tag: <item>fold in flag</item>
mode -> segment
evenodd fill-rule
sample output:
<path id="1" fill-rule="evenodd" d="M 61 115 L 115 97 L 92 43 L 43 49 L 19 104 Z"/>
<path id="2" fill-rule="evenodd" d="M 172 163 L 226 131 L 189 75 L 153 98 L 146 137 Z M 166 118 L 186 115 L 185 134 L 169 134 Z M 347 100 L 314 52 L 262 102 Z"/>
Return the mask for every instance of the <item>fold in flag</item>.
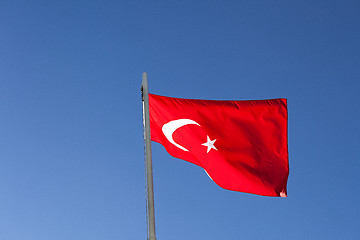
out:
<path id="1" fill-rule="evenodd" d="M 225 101 L 182 99 L 149 94 L 150 127 L 151 131 L 151 140 L 162 144 L 170 155 L 190 162 L 203 168 L 209 176 L 216 184 L 225 189 L 267 196 L 276 196 L 287 197 L 286 185 L 289 172 L 287 140 L 287 99 L 280 99 L 245 101 Z"/>

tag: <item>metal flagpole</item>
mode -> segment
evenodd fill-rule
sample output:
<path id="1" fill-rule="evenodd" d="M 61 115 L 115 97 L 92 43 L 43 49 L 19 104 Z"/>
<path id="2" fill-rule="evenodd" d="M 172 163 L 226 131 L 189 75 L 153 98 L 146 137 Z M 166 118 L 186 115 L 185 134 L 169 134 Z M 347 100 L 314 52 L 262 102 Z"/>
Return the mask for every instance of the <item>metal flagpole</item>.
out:
<path id="1" fill-rule="evenodd" d="M 153 186 L 152 156 L 151 149 L 150 121 L 149 112 L 148 84 L 147 75 L 145 71 L 142 76 L 142 83 L 141 90 L 142 94 L 143 112 L 144 133 L 145 151 L 145 158 L 146 164 L 145 162 L 146 167 L 145 172 L 146 187 L 147 207 L 147 222 L 148 240 L 156 240 L 155 225 L 154 197 Z"/>

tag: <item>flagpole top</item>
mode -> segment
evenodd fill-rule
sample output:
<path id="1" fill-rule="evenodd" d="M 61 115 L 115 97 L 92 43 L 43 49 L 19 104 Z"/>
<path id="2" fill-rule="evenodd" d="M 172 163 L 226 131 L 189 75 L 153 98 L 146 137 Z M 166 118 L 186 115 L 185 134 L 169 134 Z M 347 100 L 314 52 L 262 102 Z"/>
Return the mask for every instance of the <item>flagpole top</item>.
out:
<path id="1" fill-rule="evenodd" d="M 143 72 L 142 77 L 142 88 L 147 88 L 148 83 L 146 82 L 148 82 L 147 79 L 147 73 L 145 72 Z"/>
<path id="2" fill-rule="evenodd" d="M 145 72 L 143 72 L 142 77 L 141 92 L 143 102 L 144 100 L 145 94 L 147 97 L 148 93 L 148 86 L 147 73 Z"/>

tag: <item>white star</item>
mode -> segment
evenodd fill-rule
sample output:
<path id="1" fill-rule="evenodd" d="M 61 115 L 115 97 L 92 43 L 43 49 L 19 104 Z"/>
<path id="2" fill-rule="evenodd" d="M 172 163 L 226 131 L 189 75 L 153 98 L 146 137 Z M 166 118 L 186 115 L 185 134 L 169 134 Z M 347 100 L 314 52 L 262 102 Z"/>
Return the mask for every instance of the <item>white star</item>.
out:
<path id="1" fill-rule="evenodd" d="M 214 145 L 214 141 L 215 143 L 216 139 L 212 140 L 211 141 L 208 135 L 207 138 L 207 142 L 200 145 L 207 146 L 207 152 L 208 154 L 210 150 L 213 149 L 217 150 L 215 146 Z"/>

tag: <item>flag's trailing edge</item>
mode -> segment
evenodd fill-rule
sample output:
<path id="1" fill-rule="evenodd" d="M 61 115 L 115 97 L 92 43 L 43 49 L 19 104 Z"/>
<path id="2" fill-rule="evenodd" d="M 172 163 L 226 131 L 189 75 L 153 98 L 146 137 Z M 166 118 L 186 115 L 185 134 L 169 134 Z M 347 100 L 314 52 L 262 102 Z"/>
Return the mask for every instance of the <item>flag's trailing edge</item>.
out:
<path id="1" fill-rule="evenodd" d="M 151 140 L 162 144 L 170 155 L 190 162 L 203 168 L 214 182 L 223 188 L 231 190 L 267 196 L 287 197 L 287 181 L 289 172 L 287 134 L 287 99 L 279 99 L 244 101 L 227 101 L 201 100 L 174 98 L 149 94 L 149 101 Z"/>

